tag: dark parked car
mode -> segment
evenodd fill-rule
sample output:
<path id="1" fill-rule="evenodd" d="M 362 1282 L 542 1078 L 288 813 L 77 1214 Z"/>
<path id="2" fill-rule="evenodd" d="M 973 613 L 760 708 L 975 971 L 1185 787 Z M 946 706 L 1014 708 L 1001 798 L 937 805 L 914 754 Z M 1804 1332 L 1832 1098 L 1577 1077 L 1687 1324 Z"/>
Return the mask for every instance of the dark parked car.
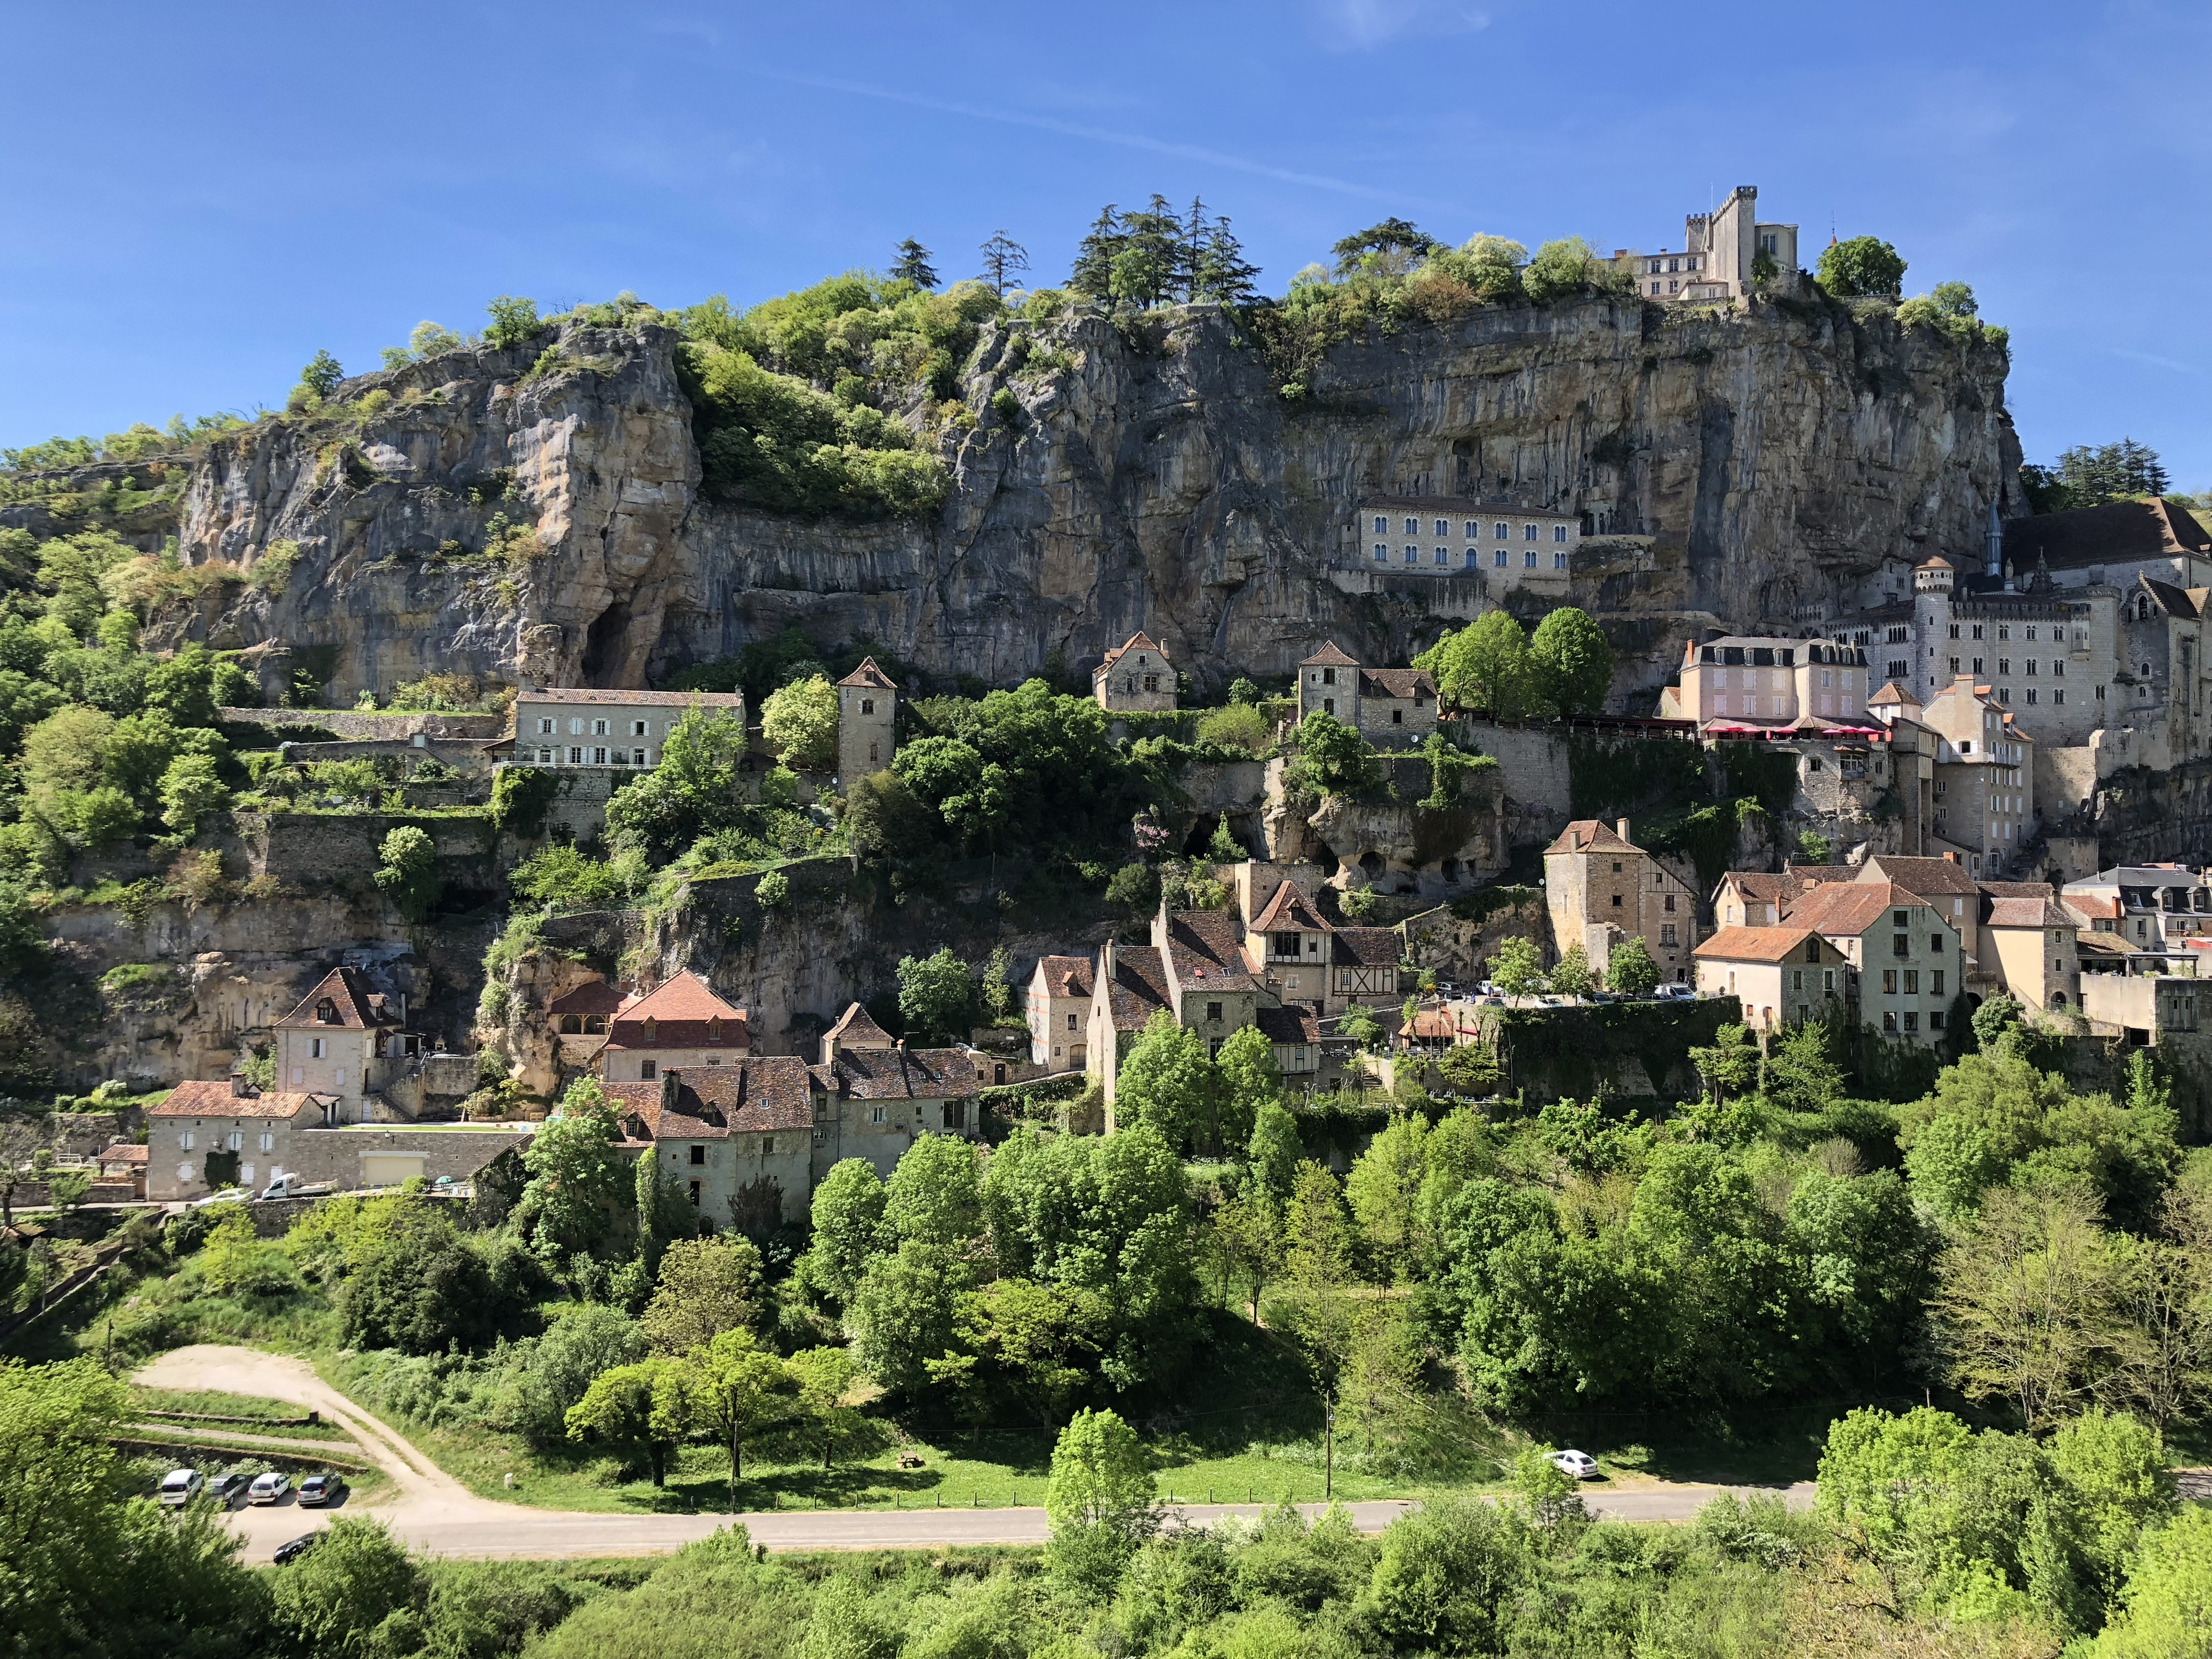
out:
<path id="1" fill-rule="evenodd" d="M 331 1473 L 309 1475 L 301 1481 L 298 1489 L 297 1504 L 302 1507 L 323 1506 L 338 1501 L 348 1490 L 347 1484 L 340 1474 Z"/>
<path id="2" fill-rule="evenodd" d="M 302 1535 L 281 1545 L 274 1553 L 273 1560 L 276 1565 L 286 1565 L 295 1560 L 315 1545 L 320 1535 L 319 1531 Z"/>
<path id="3" fill-rule="evenodd" d="M 242 1473 L 234 1472 L 219 1475 L 211 1480 L 207 1487 L 207 1494 L 220 1508 L 229 1509 L 238 1500 L 246 1497 L 250 1483 L 249 1477 Z"/>

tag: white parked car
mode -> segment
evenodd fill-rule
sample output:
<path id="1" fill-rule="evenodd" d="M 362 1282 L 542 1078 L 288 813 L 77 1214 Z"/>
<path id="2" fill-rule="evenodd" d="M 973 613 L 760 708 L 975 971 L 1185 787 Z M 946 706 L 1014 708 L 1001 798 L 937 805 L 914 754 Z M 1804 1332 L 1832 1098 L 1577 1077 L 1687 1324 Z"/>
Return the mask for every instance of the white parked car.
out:
<path id="1" fill-rule="evenodd" d="M 1564 1449 L 1551 1453 L 1547 1461 L 1554 1467 L 1577 1480 L 1589 1480 L 1598 1478 L 1600 1471 L 1595 1459 L 1577 1449 Z"/>
<path id="2" fill-rule="evenodd" d="M 159 1486 L 159 1503 L 165 1507 L 183 1507 L 201 1493 L 205 1488 L 205 1477 L 197 1470 L 181 1468 L 171 1472 L 163 1478 Z"/>
<path id="3" fill-rule="evenodd" d="M 227 1188 L 196 1201 L 191 1207 L 198 1208 L 213 1206 L 248 1200 L 252 1195 L 250 1191 L 242 1188 Z"/>
<path id="4" fill-rule="evenodd" d="M 253 1480 L 248 1492 L 248 1503 L 256 1505 L 275 1504 L 281 1501 L 291 1490 L 290 1477 L 286 1474 L 274 1470 L 263 1473 Z"/>

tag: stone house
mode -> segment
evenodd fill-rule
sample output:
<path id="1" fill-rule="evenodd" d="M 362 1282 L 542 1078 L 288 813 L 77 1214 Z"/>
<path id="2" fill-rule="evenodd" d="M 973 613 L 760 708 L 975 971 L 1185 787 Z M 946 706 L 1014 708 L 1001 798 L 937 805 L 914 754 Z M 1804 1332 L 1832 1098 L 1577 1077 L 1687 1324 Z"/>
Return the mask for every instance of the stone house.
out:
<path id="1" fill-rule="evenodd" d="M 1102 708 L 1115 713 L 1171 713 L 1177 708 L 1177 675 L 1164 647 L 1140 631 L 1119 647 L 1109 651 L 1092 675 L 1094 696 Z"/>
<path id="2" fill-rule="evenodd" d="M 312 1091 L 334 1098 L 336 1122 L 406 1121 L 419 1116 L 422 1103 L 422 1070 L 426 1045 L 422 1036 L 406 1030 L 405 998 L 376 992 L 361 969 L 349 965 L 333 969 L 272 1030 L 278 1087 L 291 1092 Z"/>
<path id="3" fill-rule="evenodd" d="M 837 779 L 840 787 L 849 792 L 855 782 L 890 766 L 896 754 L 896 686 L 870 656 L 836 684 L 839 707 Z"/>
<path id="4" fill-rule="evenodd" d="M 1850 878 L 1861 883 L 1891 882 L 1927 902 L 1965 941 L 1972 939 L 1972 926 L 1983 890 L 1980 883 L 1968 873 L 1965 857 L 1950 855 L 1911 857 L 1885 854 L 1871 856 Z"/>
<path id="5" fill-rule="evenodd" d="M 1571 555 L 1582 538 L 1582 517 L 1579 513 L 1451 496 L 1372 496 L 1361 499 L 1356 509 L 1354 539 L 1365 549 L 1364 562 L 1370 570 L 1395 575 L 1462 576 L 1487 572 L 1492 580 L 1519 585 L 1555 583 L 1563 589 L 1570 578 Z"/>
<path id="6" fill-rule="evenodd" d="M 301 1132 L 332 1123 L 340 1102 L 333 1094 L 301 1091 L 264 1091 L 236 1075 L 226 1079 L 185 1081 L 147 1110 L 145 1195 L 153 1201 L 174 1201 L 203 1196 L 219 1187 L 234 1184 L 257 1190 L 296 1164 L 295 1140 Z"/>
<path id="7" fill-rule="evenodd" d="M 2212 934 L 2212 888 L 2203 875 L 2179 863 L 2155 862 L 2143 865 L 2113 866 L 2063 885 L 2060 902 L 2095 918 L 2098 931 L 2117 934 L 2138 951 L 2159 951 L 2181 948 L 2185 941 Z"/>
<path id="8" fill-rule="evenodd" d="M 820 1063 L 809 1068 L 814 1097 L 813 1182 L 818 1182 L 839 1158 L 863 1157 L 888 1176 L 908 1148 L 924 1133 L 981 1140 L 981 1113 L 977 1097 L 991 1081 L 990 1057 L 967 1048 L 920 1048 L 892 1038 L 855 1002 L 823 1036 Z"/>
<path id="9" fill-rule="evenodd" d="M 654 1079 L 611 1083 L 604 1086 L 624 1125 L 627 1144 L 639 1154 L 653 1156 L 664 1177 L 684 1190 L 703 1233 L 729 1228 L 752 1232 L 806 1218 L 813 1185 L 813 1091 L 807 1063 L 798 1056 L 740 1057 L 712 1070 L 665 1070 Z"/>
<path id="10" fill-rule="evenodd" d="M 1778 926 L 1785 902 L 1797 896 L 1798 884 L 1788 874 L 1731 871 L 1723 875 L 1712 896 L 1716 924 L 1719 929 Z"/>
<path id="11" fill-rule="evenodd" d="M 1039 958 L 1025 987 L 1024 1013 L 1030 1033 L 1031 1063 L 1054 1072 L 1086 1068 L 1087 1022 L 1094 990 L 1092 962 L 1087 957 L 1048 956 Z"/>
<path id="12" fill-rule="evenodd" d="M 1688 885 L 1630 839 L 1630 821 L 1622 817 L 1612 829 L 1595 819 L 1570 823 L 1544 854 L 1546 896 L 1556 953 L 1580 943 L 1593 969 L 1601 973 L 1609 963 L 1613 941 L 1632 935 L 1643 939 L 1664 982 L 1689 983 L 1697 930 L 1697 895 Z"/>
<path id="13" fill-rule="evenodd" d="M 1110 1117 L 1116 1091 L 1119 1067 L 1153 1013 L 1173 1006 L 1161 951 L 1152 945 L 1125 945 L 1111 939 L 1103 946 L 1093 978 L 1093 995 L 1085 1029 L 1086 1070 L 1101 1085 Z"/>
<path id="14" fill-rule="evenodd" d="M 1328 1064 L 1318 1016 L 1310 1006 L 1288 1003 L 1279 1006 L 1260 1008 L 1255 1023 L 1270 1042 L 1275 1063 L 1285 1083 L 1318 1084 Z"/>
<path id="15" fill-rule="evenodd" d="M 1657 713 L 1661 718 L 1780 726 L 1802 720 L 1864 721 L 1869 682 L 1866 653 L 1859 647 L 1819 640 L 1734 635 L 1686 644 L 1678 685 L 1662 690 Z"/>
<path id="16" fill-rule="evenodd" d="M 1965 852 L 1969 874 L 1994 876 L 2033 835 L 2036 823 L 2034 740 L 1986 685 L 1963 673 L 1922 706 L 1882 704 L 1893 726 L 1907 722 L 1933 734 L 1931 820 L 1926 827 L 1934 836 Z"/>
<path id="17" fill-rule="evenodd" d="M 750 1036 L 746 1011 L 723 1000 L 695 974 L 685 969 L 651 993 L 627 996 L 609 1021 L 607 1039 L 596 1055 L 594 1066 L 605 1082 L 651 1081 L 667 1068 L 689 1073 L 729 1064 L 750 1053 Z"/>
<path id="18" fill-rule="evenodd" d="M 1792 925 L 1724 926 L 1694 950 L 1698 992 L 1702 996 L 1734 996 L 1740 1000 L 1747 1029 L 1772 1033 L 1789 1024 L 1826 1019 L 1849 999 L 1850 973 L 1844 954 L 1813 927 Z"/>
<path id="19" fill-rule="evenodd" d="M 593 981 L 563 994 L 547 1005 L 547 1018 L 553 1028 L 556 1054 L 562 1077 L 592 1068 L 607 1041 L 611 1021 L 626 1000 L 624 993 L 603 981 Z"/>
<path id="20" fill-rule="evenodd" d="M 1246 922 L 1243 946 L 1245 959 L 1254 972 L 1263 975 L 1287 1005 L 1300 1004 L 1322 1013 L 1328 1012 L 1329 977 L 1335 964 L 1332 944 L 1335 930 L 1297 884 L 1283 879 L 1272 896 Z"/>
<path id="21" fill-rule="evenodd" d="M 1437 726 L 1437 693 L 1432 679 L 1425 670 L 1364 669 L 1332 641 L 1299 665 L 1299 717 L 1321 711 L 1352 726 L 1376 747 L 1418 747 Z"/>
<path id="22" fill-rule="evenodd" d="M 747 717 L 743 693 L 667 692 L 612 689 L 526 687 L 517 694 L 513 732 L 507 739 L 514 763 L 577 769 L 644 769 L 656 764 L 667 733 L 694 708 L 709 715 L 726 712 L 742 726 Z"/>
<path id="23" fill-rule="evenodd" d="M 1979 899 L 1975 968 L 1970 981 L 1984 996 L 2004 991 L 2036 1012 L 2078 1013 L 2081 1005 L 2081 963 L 2076 940 L 2080 922 L 2055 896 L 2049 885 L 2039 883 L 1983 883 Z"/>
<path id="24" fill-rule="evenodd" d="M 1962 942 L 1972 934 L 1952 926 L 1929 902 L 1890 880 L 1865 880 L 1821 884 L 1792 907 L 1785 918 L 1786 927 L 1813 929 L 1843 953 L 1852 970 L 1852 988 L 1860 1024 L 1885 1036 L 1931 1047 L 1944 1040 L 1953 1000 L 1962 988 L 1968 965 Z"/>

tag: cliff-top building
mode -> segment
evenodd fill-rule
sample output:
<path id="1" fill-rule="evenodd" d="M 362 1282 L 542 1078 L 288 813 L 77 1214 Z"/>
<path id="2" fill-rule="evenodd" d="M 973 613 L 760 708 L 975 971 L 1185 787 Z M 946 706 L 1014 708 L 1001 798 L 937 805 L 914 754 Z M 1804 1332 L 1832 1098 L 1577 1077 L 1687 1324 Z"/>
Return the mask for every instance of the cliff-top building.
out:
<path id="1" fill-rule="evenodd" d="M 1798 269 L 1798 226 L 1757 220 L 1757 187 L 1739 185 L 1715 213 L 1686 215 L 1684 248 L 1651 252 L 1618 248 L 1611 259 L 1614 269 L 1634 278 L 1640 298 L 1662 303 L 1726 300 L 1750 291 L 1756 280 L 1753 268 L 1762 254 L 1770 261 L 1778 279 L 1789 279 Z"/>
<path id="2" fill-rule="evenodd" d="M 1377 746 L 1417 746 L 1437 729 L 1437 694 L 1433 680 L 1425 670 L 1364 669 L 1332 641 L 1298 665 L 1299 718 L 1318 711 L 1352 726 Z"/>
<path id="3" fill-rule="evenodd" d="M 1556 580 L 1563 590 L 1570 572 L 1571 553 L 1582 538 L 1582 516 L 1577 512 L 1483 501 L 1474 497 L 1376 495 L 1360 499 L 1356 526 L 1366 566 L 1377 571 L 1444 576 L 1482 572 L 1509 573 L 1519 581 Z"/>
<path id="4" fill-rule="evenodd" d="M 1821 640 L 1730 635 L 1686 645 L 1678 684 L 1662 690 L 1658 709 L 1660 718 L 1784 726 L 1802 719 L 1863 723 L 1869 685 L 1866 653 L 1856 647 Z"/>
<path id="5" fill-rule="evenodd" d="M 514 763 L 569 769 L 645 769 L 657 764 L 665 736 L 694 708 L 708 715 L 727 714 L 743 726 L 746 715 L 743 693 L 671 692 L 592 688 L 525 688 L 516 695 L 512 753 Z"/>

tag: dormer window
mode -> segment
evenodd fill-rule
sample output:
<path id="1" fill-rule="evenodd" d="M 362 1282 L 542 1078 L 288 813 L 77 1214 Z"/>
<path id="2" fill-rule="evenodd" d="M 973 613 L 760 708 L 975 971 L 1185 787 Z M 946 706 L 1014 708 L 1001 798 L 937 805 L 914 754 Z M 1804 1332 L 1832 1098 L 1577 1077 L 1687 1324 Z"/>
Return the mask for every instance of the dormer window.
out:
<path id="1" fill-rule="evenodd" d="M 656 1040 L 657 1033 L 657 1022 L 652 1018 L 647 1018 L 642 1024 L 642 1034 L 645 1041 L 649 1043 Z"/>
<path id="2" fill-rule="evenodd" d="M 709 1019 L 708 1029 L 708 1039 L 709 1042 L 719 1043 L 722 1039 L 722 1023 L 718 1016 Z"/>
<path id="3" fill-rule="evenodd" d="M 340 1016 L 334 1000 L 325 997 L 318 1002 L 315 1013 L 315 1020 L 319 1024 L 337 1024 L 341 1023 Z"/>

